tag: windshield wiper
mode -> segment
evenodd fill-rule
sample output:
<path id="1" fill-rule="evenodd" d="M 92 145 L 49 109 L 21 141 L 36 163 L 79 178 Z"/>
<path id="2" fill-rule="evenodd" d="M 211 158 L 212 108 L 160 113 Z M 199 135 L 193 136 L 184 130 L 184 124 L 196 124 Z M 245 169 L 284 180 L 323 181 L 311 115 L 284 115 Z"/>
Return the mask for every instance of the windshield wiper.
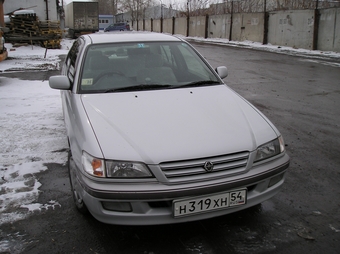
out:
<path id="1" fill-rule="evenodd" d="M 218 81 L 208 80 L 204 80 L 202 81 L 196 81 L 181 85 L 172 87 L 175 88 L 180 88 L 189 87 L 193 87 L 201 85 L 212 84 L 220 84 L 222 83 Z"/>
<path id="2" fill-rule="evenodd" d="M 163 84 L 140 84 L 138 85 L 130 86 L 106 90 L 105 93 L 117 92 L 126 91 L 136 91 L 149 90 L 158 89 L 171 88 L 172 86 L 173 85 Z"/>

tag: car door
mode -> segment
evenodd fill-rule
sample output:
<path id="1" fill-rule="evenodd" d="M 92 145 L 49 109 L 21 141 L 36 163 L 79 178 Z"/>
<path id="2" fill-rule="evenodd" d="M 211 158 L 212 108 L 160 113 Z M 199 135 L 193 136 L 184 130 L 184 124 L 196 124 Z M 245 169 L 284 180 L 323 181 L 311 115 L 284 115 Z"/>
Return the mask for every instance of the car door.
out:
<path id="1" fill-rule="evenodd" d="M 64 119 L 65 125 L 70 146 L 71 146 L 72 153 L 79 153 L 79 146 L 75 140 L 77 140 L 76 136 L 78 135 L 79 131 L 79 127 L 77 119 L 79 118 L 78 115 L 79 108 L 80 106 L 78 101 L 80 96 L 77 92 L 76 76 L 79 71 L 81 64 L 81 53 L 84 47 L 84 42 L 82 38 L 78 38 L 73 44 L 67 56 L 64 64 L 62 70 L 62 74 L 67 76 L 71 85 L 71 90 L 66 90 L 61 92 Z M 73 157 L 76 158 L 80 158 L 79 154 Z"/>

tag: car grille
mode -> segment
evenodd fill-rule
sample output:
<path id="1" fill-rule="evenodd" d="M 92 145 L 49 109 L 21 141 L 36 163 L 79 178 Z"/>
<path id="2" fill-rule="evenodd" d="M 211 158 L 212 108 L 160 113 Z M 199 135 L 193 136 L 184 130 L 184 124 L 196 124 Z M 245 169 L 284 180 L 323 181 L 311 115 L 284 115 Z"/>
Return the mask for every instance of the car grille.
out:
<path id="1" fill-rule="evenodd" d="M 212 179 L 210 178 L 224 177 L 239 174 L 245 171 L 248 162 L 249 152 L 241 152 L 237 153 L 213 157 L 181 161 L 169 162 L 160 163 L 160 167 L 169 182 L 173 183 L 187 181 L 194 181 Z M 207 162 L 211 162 L 214 166 L 212 172 L 207 172 L 204 168 L 204 164 Z"/>

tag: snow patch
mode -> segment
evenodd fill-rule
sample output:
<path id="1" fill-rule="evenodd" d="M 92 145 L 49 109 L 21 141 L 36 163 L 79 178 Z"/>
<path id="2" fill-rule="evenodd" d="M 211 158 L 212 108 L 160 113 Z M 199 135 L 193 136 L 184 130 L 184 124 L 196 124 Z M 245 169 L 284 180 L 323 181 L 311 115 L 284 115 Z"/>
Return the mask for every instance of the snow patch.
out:
<path id="1" fill-rule="evenodd" d="M 46 204 L 38 204 L 39 188 L 41 185 L 35 174 L 48 170 L 44 163 L 55 163 L 64 164 L 67 160 L 67 144 L 66 133 L 63 120 L 60 95 L 59 91 L 50 88 L 48 82 L 38 81 L 30 81 L 0 77 L 0 152 L 0 225 L 6 223 L 24 219 L 35 211 L 39 211 L 46 210 L 50 208 L 61 207 L 57 201 L 51 201 Z"/>

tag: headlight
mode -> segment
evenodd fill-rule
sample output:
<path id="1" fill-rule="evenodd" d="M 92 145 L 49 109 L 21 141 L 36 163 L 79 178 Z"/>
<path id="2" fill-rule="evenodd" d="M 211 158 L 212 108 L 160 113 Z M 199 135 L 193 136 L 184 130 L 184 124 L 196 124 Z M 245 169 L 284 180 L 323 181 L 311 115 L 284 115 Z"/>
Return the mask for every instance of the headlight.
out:
<path id="1" fill-rule="evenodd" d="M 106 169 L 107 177 L 120 178 L 132 178 L 151 177 L 152 175 L 151 173 L 145 164 L 133 162 L 125 161 L 106 161 Z"/>
<path id="2" fill-rule="evenodd" d="M 257 148 L 256 155 L 254 162 L 255 162 L 269 158 L 284 152 L 284 142 L 282 136 L 280 136 L 280 137 L 259 147 Z"/>
<path id="3" fill-rule="evenodd" d="M 83 169 L 89 174 L 93 176 L 101 177 L 105 177 L 105 174 L 104 161 L 101 159 L 96 158 L 90 155 L 85 152 L 83 152 L 82 157 L 82 161 Z"/>
<path id="4" fill-rule="evenodd" d="M 96 158 L 90 155 L 83 151 L 82 159 L 82 163 L 84 171 L 93 176 L 100 177 L 123 178 L 140 178 L 151 177 L 153 176 L 146 165 L 141 163 L 132 162 L 126 161 L 104 161 L 106 160 Z"/>

